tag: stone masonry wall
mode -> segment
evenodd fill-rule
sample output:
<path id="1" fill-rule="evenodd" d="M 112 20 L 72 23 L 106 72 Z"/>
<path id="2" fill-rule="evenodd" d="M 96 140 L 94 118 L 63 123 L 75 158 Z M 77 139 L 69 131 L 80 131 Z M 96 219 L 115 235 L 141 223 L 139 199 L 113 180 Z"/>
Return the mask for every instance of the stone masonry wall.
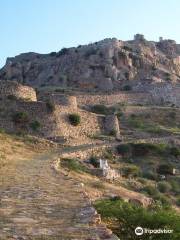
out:
<path id="1" fill-rule="evenodd" d="M 6 96 L 12 95 L 18 98 L 30 101 L 37 101 L 36 95 L 36 91 L 31 87 L 27 86 L 24 86 L 16 82 L 12 81 L 7 81 L 0 80 L 0 94 L 1 98 L 8 97 Z"/>
<path id="2" fill-rule="evenodd" d="M 122 103 L 126 103 L 134 105 L 139 104 L 148 104 L 152 103 L 152 99 L 151 94 L 138 92 L 137 93 L 133 92 L 133 93 L 122 92 L 120 93 L 97 95 L 81 95 L 77 96 L 77 99 L 78 105 L 86 105 L 105 104 L 109 104 L 109 105 L 113 104 Z"/>
<path id="3" fill-rule="evenodd" d="M 78 158 L 80 160 L 86 160 L 92 156 L 101 157 L 102 157 L 102 155 L 103 151 L 109 147 L 110 146 L 98 146 L 97 144 L 97 147 L 92 146 L 92 148 L 90 147 L 87 149 L 82 150 L 84 149 L 82 149 L 78 151 L 67 153 L 63 153 L 65 154 L 61 155 L 61 158 Z"/>
<path id="4" fill-rule="evenodd" d="M 57 128 L 56 121 L 57 123 L 56 117 L 54 113 L 50 113 L 48 109 L 47 108 L 46 103 L 42 102 L 25 102 L 21 101 L 3 100 L 0 104 L 1 104 L 0 121 L 0 128 L 2 128 L 9 132 L 27 132 L 33 135 L 36 135 L 44 137 L 50 137 L 48 136 L 53 135 L 57 134 Z M 27 114 L 28 118 L 28 122 L 22 123 L 15 124 L 13 120 L 13 116 L 18 112 L 28 113 Z M 41 125 L 39 129 L 35 131 L 34 132 L 30 126 L 32 122 L 37 121 L 38 121 Z"/>
<path id="5" fill-rule="evenodd" d="M 45 102 L 30 102 L 16 101 L 5 99 L 0 102 L 1 107 L 0 116 L 0 128 L 2 128 L 9 132 L 15 132 L 24 131 L 34 135 L 42 136 L 48 138 L 62 137 L 69 140 L 74 139 L 79 139 L 79 141 L 84 139 L 91 135 L 91 136 L 101 132 L 102 124 L 102 117 L 83 111 L 74 109 L 74 107 L 70 108 L 65 106 L 55 105 L 55 110 L 52 112 L 50 112 Z M 15 124 L 12 119 L 13 119 L 13 115 L 18 112 L 26 112 L 28 116 L 28 121 L 24 124 Z M 72 126 L 69 121 L 68 116 L 71 113 L 78 113 L 81 117 L 81 123 L 77 126 Z M 41 126 L 37 131 L 33 131 L 30 125 L 33 121 L 38 121 Z"/>
<path id="6" fill-rule="evenodd" d="M 114 135 L 118 138 L 120 137 L 120 133 L 119 122 L 117 116 L 113 114 L 109 115 L 108 114 L 105 118 L 105 130 L 106 130 L 108 134 Z"/>
<path id="7" fill-rule="evenodd" d="M 97 116 L 96 114 L 91 113 L 78 109 L 74 109 L 74 107 L 70 108 L 57 105 L 57 107 L 56 105 L 57 110 L 56 114 L 58 114 L 57 119 L 57 123 L 59 130 L 59 132 L 62 132 L 64 137 L 68 139 L 86 139 L 88 135 L 88 137 L 101 133 L 103 124 L 103 119 L 101 116 Z M 68 117 L 70 113 L 75 113 L 79 114 L 81 118 L 81 122 L 78 126 L 74 126 L 69 123 L 69 119 Z"/>

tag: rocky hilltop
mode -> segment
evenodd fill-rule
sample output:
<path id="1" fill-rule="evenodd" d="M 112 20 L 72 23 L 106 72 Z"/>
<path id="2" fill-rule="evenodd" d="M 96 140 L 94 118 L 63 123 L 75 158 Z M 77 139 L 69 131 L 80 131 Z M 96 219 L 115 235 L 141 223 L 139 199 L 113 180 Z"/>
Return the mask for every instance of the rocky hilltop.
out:
<path id="1" fill-rule="evenodd" d="M 8 58 L 5 65 L 0 71 L 0 79 L 6 80 L 11 80 L 35 87 L 52 86 L 58 86 L 64 88 L 77 88 L 81 90 L 94 90 L 94 89 L 103 91 L 120 90 L 128 87 L 132 88 L 142 83 L 180 83 L 180 44 L 176 44 L 175 40 L 164 40 L 160 37 L 159 42 L 149 41 L 146 40 L 143 35 L 136 34 L 133 41 L 122 41 L 115 38 L 109 39 L 105 39 L 101 41 L 86 45 L 70 48 L 64 48 L 57 52 L 52 52 L 48 54 L 40 54 L 31 52 L 21 54 L 12 58 Z"/>

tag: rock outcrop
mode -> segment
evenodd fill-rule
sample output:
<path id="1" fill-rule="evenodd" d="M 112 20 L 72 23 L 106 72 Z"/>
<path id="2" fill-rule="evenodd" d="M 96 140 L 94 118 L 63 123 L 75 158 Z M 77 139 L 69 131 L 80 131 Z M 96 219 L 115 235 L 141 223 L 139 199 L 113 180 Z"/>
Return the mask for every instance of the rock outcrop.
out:
<path id="1" fill-rule="evenodd" d="M 164 40 L 161 38 L 159 42 L 147 41 L 142 34 L 136 34 L 134 40 L 128 41 L 122 41 L 115 38 L 111 39 L 106 39 L 95 43 L 77 47 L 75 48 L 65 48 L 58 52 L 53 52 L 49 54 L 27 53 L 21 54 L 13 58 L 8 58 L 5 65 L 0 71 L 0 79 L 14 80 L 24 84 L 36 87 L 50 86 L 54 85 L 64 88 L 77 88 L 81 90 L 96 90 L 109 91 L 122 89 L 127 85 L 136 86 L 137 82 L 148 83 L 160 82 L 179 83 L 180 81 L 180 45 L 172 40 Z"/>

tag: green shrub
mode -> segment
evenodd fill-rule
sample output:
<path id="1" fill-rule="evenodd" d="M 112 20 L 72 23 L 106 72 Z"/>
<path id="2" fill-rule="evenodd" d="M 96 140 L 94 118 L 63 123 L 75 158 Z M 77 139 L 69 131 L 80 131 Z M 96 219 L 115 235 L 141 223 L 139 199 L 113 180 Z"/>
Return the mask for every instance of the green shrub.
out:
<path id="1" fill-rule="evenodd" d="M 171 187 L 172 192 L 176 194 L 180 194 L 180 185 L 179 181 L 178 181 L 174 179 L 170 181 Z"/>
<path id="2" fill-rule="evenodd" d="M 4 128 L 0 128 L 0 133 L 5 133 L 6 132 Z"/>
<path id="3" fill-rule="evenodd" d="M 173 166 L 169 164 L 163 164 L 158 166 L 157 171 L 158 173 L 163 175 L 170 174 L 170 176 L 173 172 Z"/>
<path id="4" fill-rule="evenodd" d="M 158 184 L 158 190 L 163 193 L 169 192 L 171 190 L 171 186 L 168 182 L 164 181 L 160 182 Z"/>
<path id="5" fill-rule="evenodd" d="M 178 197 L 176 201 L 176 205 L 180 207 L 180 197 Z"/>
<path id="6" fill-rule="evenodd" d="M 101 214 L 102 219 L 107 225 L 107 227 L 111 228 L 114 233 L 122 240 L 136 240 L 140 239 L 145 240 L 161 240 L 165 239 L 172 240 L 178 240 L 180 237 L 180 231 L 179 233 L 180 225 L 180 217 L 178 213 L 171 209 L 165 209 L 160 207 L 153 209 L 149 208 L 145 208 L 128 203 L 121 200 L 109 200 L 105 199 L 101 200 L 95 202 L 95 207 L 98 213 Z M 170 234 L 144 234 L 141 236 L 136 236 L 134 232 L 137 226 L 141 226 L 142 228 L 157 229 L 172 229 L 174 233 Z"/>
<path id="7" fill-rule="evenodd" d="M 143 156 L 149 154 L 155 153 L 156 154 L 161 154 L 166 153 L 167 145 L 163 144 L 159 144 L 143 143 L 138 143 L 136 144 L 132 144 L 133 155 L 134 154 L 136 156 Z"/>
<path id="8" fill-rule="evenodd" d="M 116 148 L 119 155 L 120 154 L 124 156 L 128 156 L 131 155 L 131 150 L 132 152 L 131 146 L 128 144 L 120 144 L 122 145 L 118 145 Z"/>
<path id="9" fill-rule="evenodd" d="M 114 158 L 113 153 L 111 149 L 106 149 L 103 154 L 103 157 L 106 159 L 113 160 Z"/>
<path id="10" fill-rule="evenodd" d="M 175 156 L 176 157 L 180 156 L 180 148 L 176 147 L 170 147 L 169 150 L 169 154 Z"/>
<path id="11" fill-rule="evenodd" d="M 91 111 L 97 114 L 102 114 L 106 115 L 109 114 L 109 110 L 108 107 L 104 106 L 106 105 L 99 104 L 97 105 L 95 105 L 91 107 Z"/>
<path id="12" fill-rule="evenodd" d="M 155 172 L 148 170 L 150 171 L 147 171 L 143 172 L 143 177 L 148 179 L 151 180 L 157 180 L 157 174 Z"/>
<path id="13" fill-rule="evenodd" d="M 117 118 L 120 120 L 123 115 L 124 115 L 122 111 L 118 111 L 116 114 Z"/>
<path id="14" fill-rule="evenodd" d="M 31 126 L 32 130 L 37 131 L 41 126 L 40 122 L 36 120 L 30 123 L 30 128 Z"/>
<path id="15" fill-rule="evenodd" d="M 140 128 L 140 129 L 144 128 L 144 122 L 140 119 L 135 119 L 137 118 L 133 119 L 135 118 L 132 118 L 128 119 L 128 124 L 132 127 L 136 128 Z"/>
<path id="16" fill-rule="evenodd" d="M 139 167 L 135 165 L 131 165 L 133 166 L 128 166 L 123 168 L 123 175 L 127 177 L 135 177 L 140 176 L 140 174 L 141 172 Z"/>
<path id="17" fill-rule="evenodd" d="M 99 161 L 95 156 L 91 156 L 89 160 L 90 164 L 91 164 L 96 168 L 100 167 L 99 166 Z"/>
<path id="18" fill-rule="evenodd" d="M 14 123 L 15 122 L 17 124 L 24 124 L 28 122 L 29 120 L 28 114 L 25 112 L 17 112 L 15 113 L 14 113 L 12 117 Z"/>
<path id="19" fill-rule="evenodd" d="M 78 126 L 80 124 L 81 120 L 81 118 L 79 114 L 75 113 L 73 114 L 69 114 L 69 120 L 71 124 L 71 125 L 76 126 Z"/>
<path id="20" fill-rule="evenodd" d="M 152 185 L 148 185 L 144 187 L 143 190 L 145 192 L 152 197 L 157 197 L 159 195 L 159 191 L 153 186 Z"/>
<path id="21" fill-rule="evenodd" d="M 65 168 L 69 168 L 67 169 L 77 172 L 84 172 L 82 171 L 86 172 L 87 170 L 87 168 L 81 164 L 78 160 L 69 158 L 63 158 L 61 161 L 61 166 Z"/>
<path id="22" fill-rule="evenodd" d="M 155 200 L 156 200 L 160 201 L 163 207 L 166 208 L 170 208 L 171 206 L 171 202 L 169 198 L 162 194 L 158 194 L 155 198 Z"/>
<path id="23" fill-rule="evenodd" d="M 55 109 L 55 105 L 51 102 L 49 101 L 46 101 L 46 105 L 48 112 L 52 113 L 52 111 L 53 113 Z"/>
<path id="24" fill-rule="evenodd" d="M 115 129 L 114 129 L 110 131 L 109 134 L 111 136 L 116 136 L 117 132 Z"/>

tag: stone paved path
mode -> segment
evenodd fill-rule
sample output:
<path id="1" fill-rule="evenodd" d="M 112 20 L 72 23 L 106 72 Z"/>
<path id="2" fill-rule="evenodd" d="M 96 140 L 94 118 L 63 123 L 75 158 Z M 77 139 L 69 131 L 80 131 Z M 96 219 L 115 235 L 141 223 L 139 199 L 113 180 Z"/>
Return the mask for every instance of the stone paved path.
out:
<path id="1" fill-rule="evenodd" d="M 71 179 L 55 172 L 50 166 L 52 159 L 52 155 L 47 156 L 42 156 L 30 161 L 19 161 L 14 170 L 13 167 L 9 167 L 0 177 L 0 240 L 10 240 L 14 239 L 25 240 L 52 240 L 57 239 L 61 240 L 74 239 L 80 240 L 115 239 L 104 225 L 98 224 L 95 225 L 90 223 L 94 216 L 94 210 L 91 206 L 88 198 L 84 195 L 82 187 L 78 186 L 78 184 Z"/>

